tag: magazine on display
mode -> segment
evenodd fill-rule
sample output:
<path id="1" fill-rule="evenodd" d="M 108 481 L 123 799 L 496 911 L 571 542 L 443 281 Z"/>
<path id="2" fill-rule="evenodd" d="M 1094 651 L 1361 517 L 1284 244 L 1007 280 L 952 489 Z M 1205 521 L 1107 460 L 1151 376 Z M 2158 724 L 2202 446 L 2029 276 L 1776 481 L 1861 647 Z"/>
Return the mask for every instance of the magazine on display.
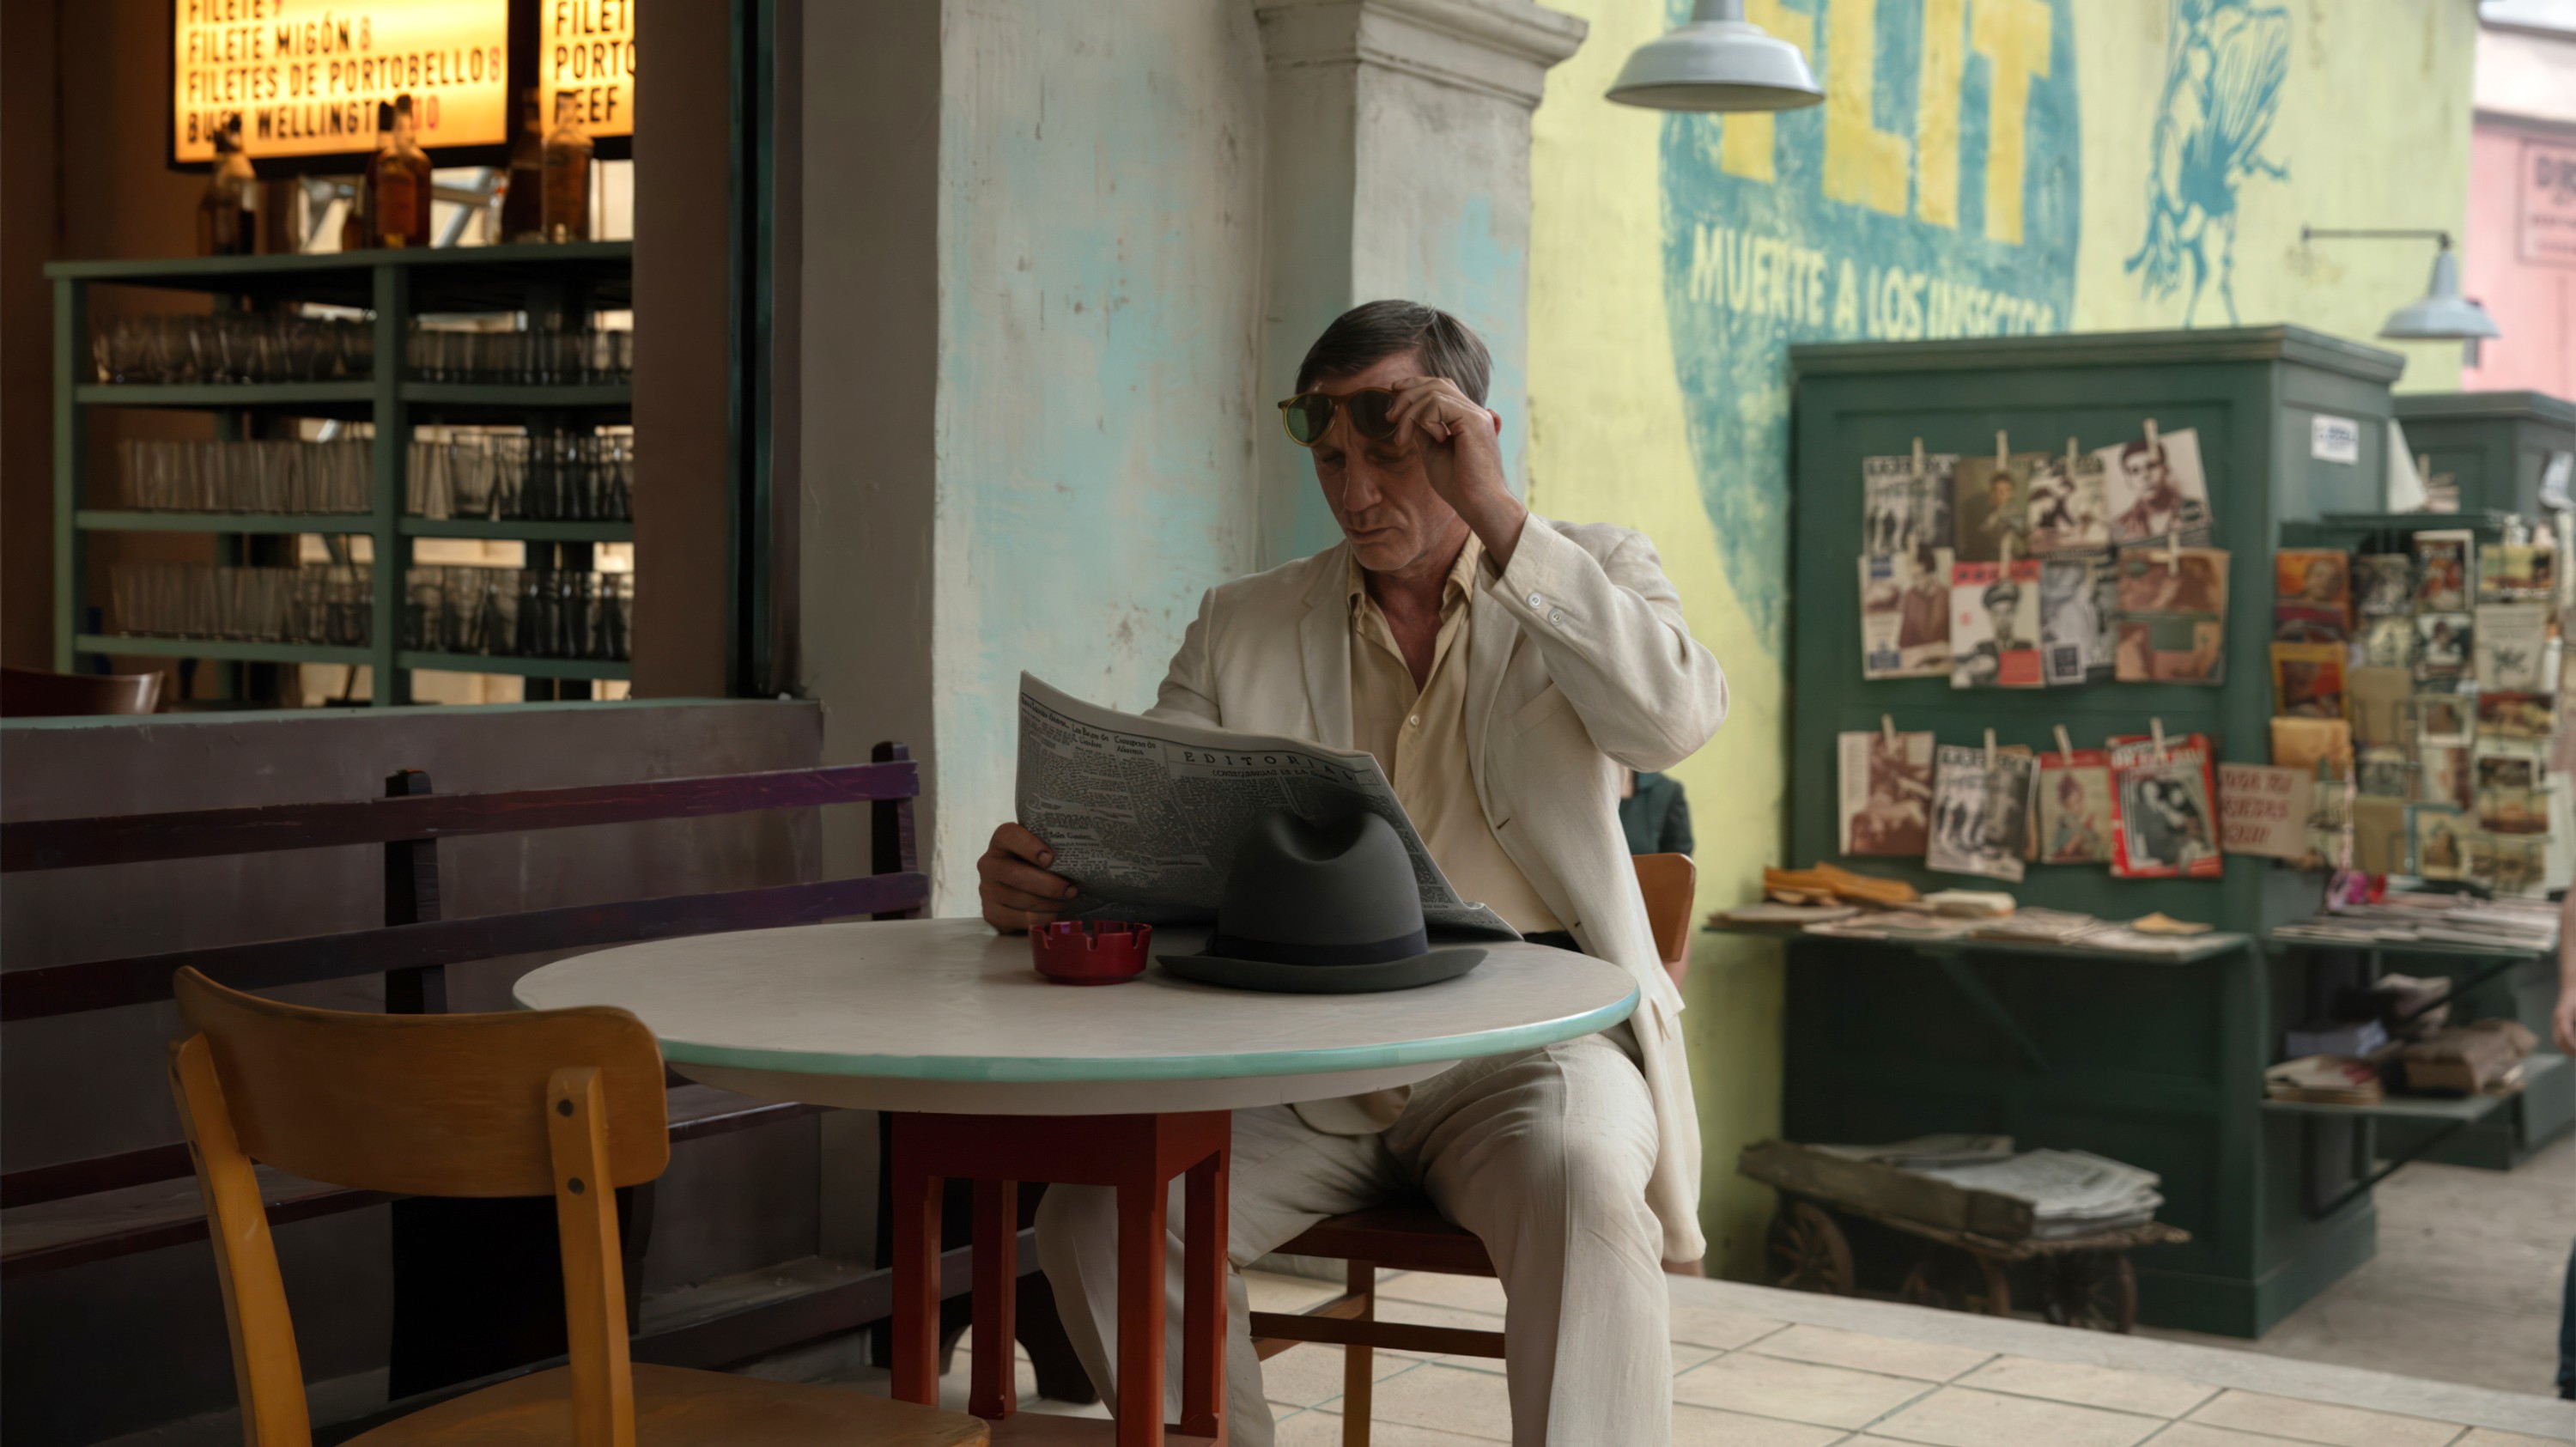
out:
<path id="1" fill-rule="evenodd" d="M 2467 612 L 2420 612 L 2413 620 L 2416 626 L 2418 645 L 2414 667 L 2417 678 L 2429 682 L 2455 681 L 2468 675 L 2471 666 L 2475 616 Z"/>
<path id="2" fill-rule="evenodd" d="M 2554 546 L 2528 543 L 2481 544 L 2478 549 L 2478 601 L 2485 603 L 2526 602 L 2546 603 L 2554 598 L 2556 589 L 2556 551 Z"/>
<path id="3" fill-rule="evenodd" d="M 2181 682 L 2215 684 L 2223 681 L 2228 552 L 2216 549 L 2147 546 L 2122 549 L 2118 556 L 2118 634 L 2116 677 L 2121 682 Z"/>
<path id="4" fill-rule="evenodd" d="M 1925 547 L 1948 549 L 1952 546 L 1951 471 L 1958 458 L 1953 454 L 1926 455 L 1919 470 L 1913 455 L 1864 457 L 1863 553 L 1875 555 L 1908 554 Z"/>
<path id="5" fill-rule="evenodd" d="M 2475 808 L 2480 826 L 2491 832 L 2517 834 L 2546 833 L 2549 824 L 2540 783 L 2540 760 L 2531 754 L 2481 748 L 2473 756 Z"/>
<path id="6" fill-rule="evenodd" d="M 2018 559 L 2008 564 L 1960 562 L 1953 565 L 1950 618 L 1951 680 L 1954 688 L 2035 688 L 2044 686 L 2040 640 L 2038 559 Z"/>
<path id="7" fill-rule="evenodd" d="M 2416 800 L 2467 808 L 2475 801 L 2470 748 L 2466 744 L 2418 744 L 2415 780 Z"/>
<path id="8" fill-rule="evenodd" d="M 2466 530 L 2429 530 L 2414 534 L 2415 611 L 2419 613 L 2455 613 L 2471 605 L 2470 556 L 2473 534 Z"/>
<path id="9" fill-rule="evenodd" d="M 2340 718 L 2346 714 L 2345 664 L 2347 653 L 2343 645 L 2334 643 L 2275 643 L 2270 647 L 2274 687 L 2274 713 L 2291 717 Z"/>
<path id="10" fill-rule="evenodd" d="M 1954 546 L 1958 562 L 1992 563 L 2032 556 L 2028 532 L 2030 518 L 2029 485 L 2035 467 L 2048 459 L 2036 454 L 2015 454 L 2003 458 L 1962 456 L 1953 467 Z"/>
<path id="11" fill-rule="evenodd" d="M 2299 719 L 2275 717 L 2269 721 L 2272 759 L 2276 765 L 2296 767 L 2338 778 L 2349 776 L 2354 763 L 2352 734 L 2346 720 Z"/>
<path id="12" fill-rule="evenodd" d="M 2113 874 L 2123 877 L 2215 877 L 2223 871 L 2214 803 L 2215 781 L 2206 736 L 2195 734 L 2165 741 L 2161 751 L 2153 740 L 2115 739 L 2110 750 L 2116 823 Z"/>
<path id="13" fill-rule="evenodd" d="M 2356 613 L 2366 619 L 2401 617 L 2412 613 L 2415 607 L 2414 561 L 2410 553 L 2359 554 L 2353 560 L 2351 589 Z"/>
<path id="14" fill-rule="evenodd" d="M 2410 615 L 2366 618 L 2362 631 L 2362 654 L 2364 665 L 2370 667 L 2412 669 L 2417 658 L 2418 642 L 2414 617 Z"/>
<path id="15" fill-rule="evenodd" d="M 2427 693 L 2415 695 L 2410 702 L 2413 719 L 2414 742 L 2467 745 L 2477 729 L 2477 696 L 2469 693 Z"/>
<path id="16" fill-rule="evenodd" d="M 2195 430 L 2188 429 L 2093 450 L 2104 468 L 2106 505 L 2110 513 L 2112 542 L 2121 545 L 2179 534 L 2186 543 L 2205 540 L 2210 517 L 2209 498 Z"/>
<path id="17" fill-rule="evenodd" d="M 2100 864 L 2112 860 L 2114 828 L 2108 755 L 2100 749 L 2051 751 L 2040 754 L 2037 790 L 2037 862 L 2048 864 Z"/>
<path id="18" fill-rule="evenodd" d="M 2116 645 L 2116 579 L 2107 557 L 2049 558 L 2040 564 L 2039 608 L 2044 681 L 2050 686 L 2111 682 L 2115 675 Z"/>
<path id="19" fill-rule="evenodd" d="M 2342 642 L 2350 637 L 2348 555 L 2334 550 L 2286 549 L 2275 553 L 2275 640 L 2285 642 Z"/>
<path id="20" fill-rule="evenodd" d="M 2554 683 L 2550 671 L 2549 609 L 2544 603 L 2481 604 L 2475 611 L 2473 644 L 2474 674 L 2482 690 L 2537 693 L 2550 691 Z"/>
<path id="21" fill-rule="evenodd" d="M 2500 897 L 2545 897 L 2547 892 L 2546 868 L 2548 839 L 2543 835 L 2487 833 L 2470 836 L 2465 878 L 2486 886 Z"/>
<path id="22" fill-rule="evenodd" d="M 2036 465 L 2029 480 L 2029 549 L 2043 557 L 2062 554 L 2107 552 L 2111 539 L 2102 459 L 2093 453 L 2050 454 Z"/>
<path id="23" fill-rule="evenodd" d="M 2404 744 L 2413 741 L 2408 719 L 2408 710 L 2413 688 L 2412 674 L 2403 668 L 2367 667 L 2350 670 L 2346 676 L 2347 712 L 2354 737 L 2365 744 Z"/>
<path id="24" fill-rule="evenodd" d="M 1864 678 L 1942 677 L 1952 670 L 1949 618 L 1951 563 L 1949 549 L 1926 547 L 1903 553 L 1865 556 L 1859 560 Z"/>
<path id="25" fill-rule="evenodd" d="M 2417 790 L 2414 781 L 2418 766 L 2406 748 L 2395 746 L 2368 746 L 2360 749 L 2356 767 L 2357 788 L 2361 794 L 2373 797 L 2403 800 L 2415 797 Z"/>
<path id="26" fill-rule="evenodd" d="M 2549 698 L 2534 693 L 2480 692 L 2475 701 L 2476 736 L 2482 742 L 2501 739 L 2543 743 L 2549 738 L 2552 715 Z"/>
<path id="27" fill-rule="evenodd" d="M 1838 735 L 1838 828 L 1841 854 L 1923 857 L 1927 852 L 1933 790 L 1934 735 L 1929 732 L 1846 732 Z"/>
<path id="28" fill-rule="evenodd" d="M 2467 840 L 2472 828 L 2463 810 L 2443 805 L 2416 804 L 2405 807 L 2406 832 L 2412 861 L 2411 872 L 2429 880 L 2457 880 L 2465 877 L 2467 861 Z"/>
<path id="29" fill-rule="evenodd" d="M 1991 752 L 1975 747 L 1942 746 L 1937 750 L 1932 826 L 1926 857 L 1927 867 L 1937 871 L 1973 874 L 2019 882 L 2024 876 L 2024 857 L 2030 841 L 2031 798 L 2038 771 L 2036 758 L 2025 748 L 2000 748 Z"/>

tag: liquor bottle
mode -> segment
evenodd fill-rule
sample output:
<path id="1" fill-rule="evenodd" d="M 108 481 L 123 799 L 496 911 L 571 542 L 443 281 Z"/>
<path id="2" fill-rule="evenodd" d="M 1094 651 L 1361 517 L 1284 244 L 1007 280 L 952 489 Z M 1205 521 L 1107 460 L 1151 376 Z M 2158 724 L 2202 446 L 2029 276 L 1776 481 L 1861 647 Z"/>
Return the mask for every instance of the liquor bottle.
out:
<path id="1" fill-rule="evenodd" d="M 252 165 L 241 149 L 241 121 L 236 114 L 214 136 L 216 159 L 206 192 L 199 202 L 197 221 L 199 255 L 255 255 L 258 236 L 258 184 Z"/>
<path id="2" fill-rule="evenodd" d="M 578 98 L 570 93 L 558 94 L 554 129 L 545 139 L 542 156 L 543 180 L 542 221 L 546 240 L 554 242 L 589 240 L 591 183 L 594 142 L 581 131 L 578 116 Z"/>
<path id="3" fill-rule="evenodd" d="M 392 149 L 393 112 L 390 104 L 379 103 L 377 110 L 376 148 L 348 204 L 342 228 L 342 251 L 353 251 L 380 245 L 374 223 L 374 195 L 379 167 Z"/>
<path id="4" fill-rule="evenodd" d="M 522 92 L 522 128 L 513 142 L 506 174 L 497 241 L 513 243 L 542 241 L 545 237 L 542 198 L 545 133 L 535 89 Z"/>
<path id="5" fill-rule="evenodd" d="M 432 164 L 414 137 L 412 97 L 406 94 L 397 97 L 389 108 L 389 141 L 369 163 L 370 222 L 376 244 L 387 247 L 426 247 L 430 243 Z"/>

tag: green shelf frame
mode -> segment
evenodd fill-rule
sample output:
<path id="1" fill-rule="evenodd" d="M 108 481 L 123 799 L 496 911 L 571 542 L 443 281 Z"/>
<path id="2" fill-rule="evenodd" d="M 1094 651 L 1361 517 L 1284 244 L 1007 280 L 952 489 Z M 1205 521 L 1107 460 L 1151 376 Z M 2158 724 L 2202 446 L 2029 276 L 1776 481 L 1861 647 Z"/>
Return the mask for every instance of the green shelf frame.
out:
<path id="1" fill-rule="evenodd" d="M 402 649 L 396 657 L 401 668 L 470 673 L 514 675 L 524 677 L 579 680 L 623 680 L 632 678 L 632 663 L 623 661 L 559 659 L 489 655 L 463 655 Z"/>
<path id="2" fill-rule="evenodd" d="M 408 446 L 414 421 L 544 422 L 570 413 L 601 421 L 632 416 L 631 385 L 513 385 L 416 381 L 398 374 L 413 321 L 423 315 L 521 310 L 576 326 L 595 313 L 633 304 L 631 242 L 465 248 L 376 250 L 337 254 L 52 263 L 44 269 L 54 293 L 54 667 L 72 672 L 81 657 L 108 654 L 202 659 L 233 663 L 355 663 L 372 667 L 372 705 L 408 704 L 413 667 L 575 681 L 625 678 L 628 665 L 579 660 L 498 659 L 409 652 L 396 647 L 413 537 L 470 537 L 581 545 L 633 539 L 632 523 L 434 520 L 403 515 Z M 84 631 L 90 598 L 85 532 L 213 532 L 226 559 L 238 558 L 243 538 L 308 533 L 369 536 L 374 563 L 370 647 L 356 649 L 106 636 Z M 87 507 L 89 410 L 104 407 L 212 411 L 220 438 L 246 437 L 253 416 L 315 416 L 373 423 L 371 507 L 363 515 L 146 514 Z M 110 385 L 91 380 L 91 289 L 100 285 L 210 294 L 219 309 L 249 302 L 299 302 L 369 310 L 378 375 L 364 380 L 265 384 Z M 228 693 L 243 681 L 226 670 Z"/>
<path id="3" fill-rule="evenodd" d="M 84 654 L 141 657 L 188 658 L 242 662 L 305 663 L 366 666 L 376 661 L 374 652 L 368 647 L 278 643 L 199 638 L 104 634 L 81 634 L 74 640 L 77 651 Z"/>
<path id="4" fill-rule="evenodd" d="M 2426 1096 L 2390 1096 L 2377 1103 L 2362 1105 L 2264 1099 L 2260 1108 L 2270 1114 L 2473 1123 L 2486 1117 L 2513 1099 L 2509 1096 L 2439 1097 Z"/>
<path id="5" fill-rule="evenodd" d="M 599 543 L 632 542 L 635 525 L 629 521 L 566 521 L 490 519 L 434 519 L 407 516 L 399 522 L 399 530 L 406 536 L 415 537 Z"/>

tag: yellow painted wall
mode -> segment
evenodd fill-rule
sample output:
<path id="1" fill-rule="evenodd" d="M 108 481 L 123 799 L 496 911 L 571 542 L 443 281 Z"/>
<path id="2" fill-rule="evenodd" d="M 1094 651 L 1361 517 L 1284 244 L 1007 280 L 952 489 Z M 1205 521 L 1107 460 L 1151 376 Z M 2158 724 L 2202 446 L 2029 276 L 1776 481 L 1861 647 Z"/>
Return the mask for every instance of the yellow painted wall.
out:
<path id="1" fill-rule="evenodd" d="M 1920 240 L 1861 236 L 1903 216 L 1938 249 L 1948 231 L 2021 246 L 2023 217 L 2074 225 L 2071 315 L 2034 300 L 2050 326 L 2102 330 L 2229 323 L 2215 283 L 2225 228 L 2200 237 L 2214 277 L 2194 304 L 2185 286 L 2157 295 L 2128 264 L 2146 236 L 2151 190 L 2174 185 L 2156 161 L 2159 117 L 2178 136 L 2198 118 L 2166 98 L 2178 27 L 2219 54 L 2250 25 L 2287 40 L 2286 65 L 2250 167 L 2229 178 L 2236 236 L 2228 273 L 2240 322 L 2289 321 L 2363 339 L 2423 288 L 2431 249 L 2406 242 L 2299 242 L 2300 225 L 2460 228 L 2466 199 L 2474 9 L 2451 0 L 2302 0 L 2266 6 L 2220 0 L 1898 0 L 1752 0 L 1753 17 L 1805 46 L 1841 103 L 1777 120 L 1688 119 L 1668 138 L 1665 117 L 1601 100 L 1624 58 L 1687 8 L 1660 0 L 1551 0 L 1592 24 L 1583 50 L 1555 70 L 1535 121 L 1528 361 L 1530 498 L 1543 514 L 1641 527 L 1656 541 L 1697 633 L 1729 668 L 1734 712 L 1715 742 L 1680 768 L 1697 826 L 1703 909 L 1754 898 L 1762 865 L 1778 862 L 1785 777 L 1781 659 L 1785 542 L 1747 551 L 1741 517 L 1761 518 L 1786 450 L 1788 342 L 1876 334 L 1866 309 L 1842 306 L 1829 280 L 1818 317 L 1735 334 L 1760 356 L 1726 359 L 1742 385 L 1707 386 L 1706 330 L 1671 309 L 1702 304 L 1676 277 L 1666 229 L 1675 218 L 1754 231 L 1832 255 L 1869 255 L 1919 267 Z M 1703 1213 L 1717 1271 L 1757 1275 L 1770 1195 L 1733 1174 L 1738 1148 L 1779 1130 L 1781 980 L 1771 945 L 1699 937 L 1685 1014 L 1707 1157 Z M 1704 146 L 1727 177 L 1762 185 L 1817 187 L 1797 208 L 1718 210 L 1670 169 L 1673 144 Z M 2052 24 L 2068 19 L 2072 46 L 2055 46 L 2048 104 L 1997 100 L 1998 57 L 2018 51 L 2023 69 L 2051 67 Z M 2408 387 L 2456 387 L 2456 347 L 2408 346 Z M 1954 86 L 1909 83 L 1904 107 L 1886 103 L 1891 63 L 1950 77 Z M 2081 144 L 2019 130 L 2074 116 Z M 1988 275 L 2013 272 L 2010 250 L 1987 257 Z M 2021 176 L 2022 196 L 1994 176 Z"/>

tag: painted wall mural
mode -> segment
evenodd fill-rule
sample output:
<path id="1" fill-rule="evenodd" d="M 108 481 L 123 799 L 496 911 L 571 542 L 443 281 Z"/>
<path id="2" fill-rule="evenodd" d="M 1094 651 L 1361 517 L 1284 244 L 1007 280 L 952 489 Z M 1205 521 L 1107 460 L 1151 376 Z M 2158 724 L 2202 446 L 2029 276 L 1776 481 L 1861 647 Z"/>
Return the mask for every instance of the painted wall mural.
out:
<path id="1" fill-rule="evenodd" d="M 1809 51 L 1828 93 L 1824 105 L 1780 115 L 1669 116 L 1662 127 L 1666 312 L 1705 506 L 1735 588 L 1775 658 L 1783 641 L 1789 343 L 1822 340 L 1891 340 L 2045 332 L 2068 328 L 2073 311 L 2081 204 L 2081 127 L 2070 0 L 1838 0 L 1809 9 L 1774 0 L 1750 0 L 1748 18 Z"/>
<path id="2" fill-rule="evenodd" d="M 2240 319 L 2233 285 L 2239 189 L 2256 177 L 2287 183 L 2289 168 L 2265 155 L 2289 70 L 2291 20 L 2287 9 L 2239 0 L 2182 0 L 2176 5 L 2147 181 L 2148 226 L 2144 241 L 2125 264 L 2151 299 L 2187 294 L 2181 324 L 2194 326 L 2212 276 L 2229 325 Z"/>

